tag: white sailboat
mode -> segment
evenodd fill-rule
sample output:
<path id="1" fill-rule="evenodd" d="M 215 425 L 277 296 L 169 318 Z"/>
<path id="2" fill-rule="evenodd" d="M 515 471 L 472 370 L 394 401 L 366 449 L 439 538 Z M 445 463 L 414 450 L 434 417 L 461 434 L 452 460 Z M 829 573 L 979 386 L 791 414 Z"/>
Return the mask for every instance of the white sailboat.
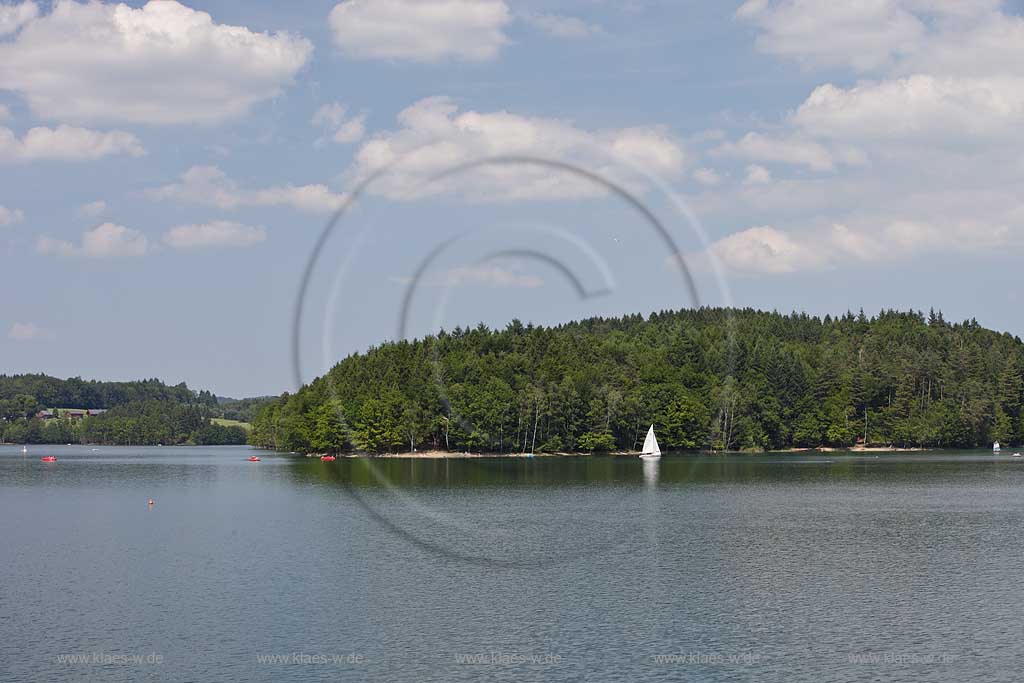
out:
<path id="1" fill-rule="evenodd" d="M 654 432 L 653 423 L 650 427 L 646 437 L 640 457 L 646 459 L 657 459 L 661 457 L 661 452 Z"/>
<path id="2" fill-rule="evenodd" d="M 995 441 L 993 445 L 993 452 L 996 453 L 1000 452 L 1001 448 L 999 441 Z"/>

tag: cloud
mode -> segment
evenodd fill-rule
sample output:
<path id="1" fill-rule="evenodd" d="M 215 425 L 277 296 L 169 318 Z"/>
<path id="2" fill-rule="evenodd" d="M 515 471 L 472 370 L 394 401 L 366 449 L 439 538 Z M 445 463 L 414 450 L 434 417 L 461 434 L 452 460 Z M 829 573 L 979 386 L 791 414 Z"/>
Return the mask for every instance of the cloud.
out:
<path id="1" fill-rule="evenodd" d="M 253 227 L 234 222 L 220 220 L 204 224 L 183 225 L 171 229 L 163 236 L 163 242 L 172 248 L 181 249 L 211 248 L 222 247 L 248 247 L 266 240 L 266 231 L 260 227 Z"/>
<path id="2" fill-rule="evenodd" d="M 37 250 L 43 254 L 54 254 L 62 256 L 78 256 L 97 259 L 141 256 L 147 253 L 149 247 L 147 239 L 141 232 L 119 225 L 107 222 L 83 233 L 81 245 L 76 246 L 67 241 L 53 239 L 42 235 L 37 241 Z"/>
<path id="3" fill-rule="evenodd" d="M 314 126 L 319 126 L 327 130 L 334 142 L 348 144 L 361 140 L 365 135 L 365 126 L 366 114 L 362 113 L 353 117 L 346 117 L 347 109 L 343 104 L 337 103 L 322 105 L 314 114 L 311 121 Z"/>
<path id="4" fill-rule="evenodd" d="M 345 198 L 344 194 L 334 193 L 325 185 L 320 184 L 299 186 L 287 185 L 251 190 L 241 188 L 219 168 L 214 166 L 193 166 L 181 175 L 179 182 L 170 184 L 150 190 L 148 194 L 154 199 L 171 200 L 226 209 L 233 209 L 245 206 L 285 206 L 316 213 L 327 213 L 337 210 Z"/>
<path id="5" fill-rule="evenodd" d="M 770 226 L 758 226 L 729 235 L 711 244 L 705 252 L 690 256 L 694 263 L 713 254 L 719 264 L 735 274 L 774 275 L 831 269 L 845 263 L 878 265 L 924 253 L 979 251 L 1024 246 L 1024 235 L 1010 227 L 1024 218 L 1024 209 L 1019 205 L 1001 216 L 996 212 L 973 216 L 956 210 L 944 216 L 941 208 L 929 213 L 914 212 L 914 217 L 886 217 L 882 214 L 864 214 L 846 222 L 835 222 L 783 230 Z"/>
<path id="6" fill-rule="evenodd" d="M 22 210 L 14 209 L 10 209 L 0 204 L 0 226 L 7 226 L 22 222 L 24 219 L 24 213 Z"/>
<path id="7" fill-rule="evenodd" d="M 737 10 L 737 17 L 754 25 L 758 30 L 756 45 L 759 50 L 768 54 L 795 59 L 806 68 L 822 68 L 844 66 L 862 72 L 884 67 L 919 49 L 928 37 L 935 20 L 950 17 L 974 16 L 991 11 L 1000 4 L 996 1 L 935 2 L 915 0 L 861 0 L 857 2 L 821 2 L 817 0 L 749 0 Z M 967 11 L 961 6 L 974 4 L 974 10 Z"/>
<path id="8" fill-rule="evenodd" d="M 603 30 L 600 25 L 588 23 L 578 18 L 546 13 L 526 13 L 520 16 L 523 20 L 553 37 L 565 39 L 580 39 L 602 34 Z"/>
<path id="9" fill-rule="evenodd" d="M 286 33 L 266 34 L 240 27 L 213 23 L 211 16 L 171 0 L 153 0 L 137 10 L 125 4 L 58 0 L 51 13 L 26 21 L 12 41 L 0 43 L 0 88 L 21 93 L 38 116 L 69 121 L 107 121 L 154 124 L 210 123 L 242 115 L 255 104 L 277 96 L 307 62 L 313 49 L 309 41 Z"/>
<path id="10" fill-rule="evenodd" d="M 12 324 L 7 336 L 10 339 L 23 342 L 55 339 L 55 334 L 51 331 L 42 328 L 36 324 L 29 322 L 25 323 L 21 322 L 16 322 Z"/>
<path id="11" fill-rule="evenodd" d="M 757 226 L 728 236 L 712 244 L 708 250 L 723 265 L 730 270 L 753 274 L 775 274 L 788 273 L 813 267 L 822 267 L 821 259 L 812 248 L 805 246 L 785 233 L 770 226 Z"/>
<path id="12" fill-rule="evenodd" d="M 396 165 L 371 189 L 392 199 L 407 199 L 450 191 L 476 200 L 559 199 L 588 197 L 602 194 L 602 188 L 567 173 L 529 165 L 499 165 L 482 167 L 427 185 L 423 184 L 433 176 L 456 166 L 495 156 L 529 156 L 565 161 L 624 182 L 627 165 L 633 165 L 657 176 L 676 177 L 685 166 L 686 158 L 682 148 L 665 129 L 655 126 L 585 131 L 566 120 L 523 116 L 504 111 L 487 112 L 459 111 L 457 105 L 448 97 L 431 97 L 416 102 L 398 115 L 399 129 L 378 134 L 358 148 L 350 175 L 358 181 L 386 166 Z"/>
<path id="13" fill-rule="evenodd" d="M 1017 132 L 1024 117 L 1024 78 L 1008 77 L 975 78 L 941 77 L 921 74 L 877 83 L 865 83 L 846 89 L 827 84 L 817 87 L 794 114 L 792 122 L 815 136 L 846 139 L 865 140 L 928 138 L 939 142 L 942 136 L 978 138 L 988 137 L 999 141 Z"/>
<path id="14" fill-rule="evenodd" d="M 797 135 L 791 135 L 784 137 L 771 137 L 755 132 L 750 132 L 735 142 L 725 142 L 715 150 L 712 154 L 756 161 L 781 163 L 805 166 L 811 170 L 820 171 L 832 170 L 837 162 L 854 163 L 864 163 L 863 156 L 848 151 L 839 155 L 835 154 L 822 144 L 806 137 Z"/>
<path id="15" fill-rule="evenodd" d="M 1005 13 L 999 0 L 865 0 L 854 3 L 827 3 L 808 0 L 750 0 L 737 11 L 738 19 L 755 27 L 757 49 L 794 61 L 804 69 L 829 69 L 830 82 L 819 83 L 780 119 L 711 150 L 710 154 L 763 164 L 786 163 L 831 173 L 828 177 L 776 179 L 769 184 L 745 183 L 706 188 L 693 202 L 709 223 L 744 221 L 772 229 L 739 232 L 715 243 L 723 261 L 748 272 L 772 273 L 856 264 L 880 264 L 930 253 L 960 254 L 970 250 L 1002 251 L 1024 247 L 1024 205 L 1017 190 L 1024 165 L 1024 141 L 1018 131 L 1024 116 L 1024 17 Z"/>
<path id="16" fill-rule="evenodd" d="M 87 217 L 96 217 L 106 212 L 107 208 L 106 202 L 102 200 L 98 200 L 93 202 L 87 203 L 79 206 L 77 212 L 79 215 Z"/>
<path id="17" fill-rule="evenodd" d="M 759 29 L 758 46 L 772 53 L 796 58 L 812 66 L 825 67 L 844 64 L 858 71 L 875 71 L 883 77 L 847 85 L 828 83 L 817 86 L 788 119 L 791 139 L 802 139 L 805 146 L 819 144 L 822 139 L 850 142 L 874 141 L 888 146 L 892 140 L 953 145 L 987 138 L 1001 143 L 1016 132 L 1024 111 L 1024 18 L 1001 13 L 999 0 L 959 2 L 952 0 L 867 0 L 855 3 L 821 3 L 810 0 L 752 0 L 741 7 L 738 16 L 754 23 Z M 823 155 L 804 148 L 805 162 L 823 168 L 827 163 Z M 757 133 L 749 133 L 737 146 L 762 141 Z M 748 148 L 748 158 L 768 161 L 769 152 L 762 149 L 759 157 Z M 902 26 L 907 39 L 894 39 L 892 33 Z M 884 45 L 884 50 L 872 52 L 871 45 Z"/>
<path id="18" fill-rule="evenodd" d="M 0 36 L 8 35 L 16 32 L 24 25 L 38 16 L 38 8 L 35 2 L 28 1 L 15 5 L 0 5 Z"/>
<path id="19" fill-rule="evenodd" d="M 702 185 L 707 186 L 714 186 L 719 185 L 722 181 L 721 175 L 713 169 L 705 167 L 697 168 L 693 173 L 693 178 Z"/>
<path id="20" fill-rule="evenodd" d="M 9 128 L 0 127 L 0 162 L 18 162 L 42 160 L 87 161 L 114 155 L 142 156 L 146 153 L 136 135 L 121 131 L 101 132 L 62 124 L 55 128 L 37 127 L 31 128 L 21 139 Z"/>
<path id="21" fill-rule="evenodd" d="M 453 288 L 467 286 L 471 287 L 478 286 L 497 288 L 532 289 L 543 286 L 544 280 L 538 275 L 523 272 L 522 264 L 510 260 L 451 268 L 425 277 L 418 282 L 420 286 Z M 405 285 L 411 284 L 414 280 L 409 277 L 392 277 L 392 281 Z"/>
<path id="22" fill-rule="evenodd" d="M 770 171 L 764 167 L 759 165 L 754 164 L 746 166 L 746 176 L 743 184 L 752 185 L 759 185 L 771 183 L 772 177 Z"/>
<path id="23" fill-rule="evenodd" d="M 347 0 L 336 5 L 329 14 L 329 22 L 336 46 L 348 56 L 363 59 L 384 59 L 435 62 L 445 59 L 457 59 L 469 61 L 487 61 L 495 58 L 508 40 L 502 29 L 512 20 L 509 8 L 502 0 Z"/>

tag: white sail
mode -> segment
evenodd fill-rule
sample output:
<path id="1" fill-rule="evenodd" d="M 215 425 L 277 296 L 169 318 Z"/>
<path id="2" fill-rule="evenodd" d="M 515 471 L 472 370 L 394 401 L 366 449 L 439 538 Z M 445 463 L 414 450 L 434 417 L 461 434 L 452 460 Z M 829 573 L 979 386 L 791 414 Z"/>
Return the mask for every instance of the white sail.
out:
<path id="1" fill-rule="evenodd" d="M 998 452 L 1001 450 L 1000 443 L 996 440 L 993 445 L 993 452 Z"/>
<path id="2" fill-rule="evenodd" d="M 641 456 L 660 456 L 661 452 L 654 431 L 652 424 L 648 432 L 642 449 Z"/>

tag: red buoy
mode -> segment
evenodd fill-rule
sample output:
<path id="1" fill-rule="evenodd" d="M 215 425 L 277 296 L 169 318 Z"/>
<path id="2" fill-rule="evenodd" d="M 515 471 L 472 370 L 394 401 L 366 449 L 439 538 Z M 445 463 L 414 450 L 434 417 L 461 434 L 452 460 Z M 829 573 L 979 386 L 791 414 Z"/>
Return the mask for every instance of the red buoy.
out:
<path id="1" fill-rule="evenodd" d="M 43 456 L 41 459 L 42 462 L 55 462 L 57 461 L 57 457 L 55 456 Z"/>
<path id="2" fill-rule="evenodd" d="M 262 459 L 256 456 L 252 456 L 248 458 L 248 461 L 253 462 L 258 462 Z"/>
<path id="3" fill-rule="evenodd" d="M 320 458 L 323 461 L 335 461 L 336 457 L 332 455 L 325 455 Z"/>

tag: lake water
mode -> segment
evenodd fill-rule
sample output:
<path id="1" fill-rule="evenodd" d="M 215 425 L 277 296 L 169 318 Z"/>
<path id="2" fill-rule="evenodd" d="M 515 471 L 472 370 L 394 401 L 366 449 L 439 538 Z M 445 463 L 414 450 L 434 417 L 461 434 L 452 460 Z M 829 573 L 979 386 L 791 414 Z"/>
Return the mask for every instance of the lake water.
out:
<path id="1" fill-rule="evenodd" d="M 667 456 L 657 464 L 607 457 L 445 460 L 319 460 L 260 452 L 262 462 L 250 463 L 244 447 L 156 448 L 33 447 L 25 458 L 16 447 L 0 447 L 0 680 L 347 681 L 874 681 L 1017 681 L 1024 666 L 1024 460 L 990 454 Z M 41 463 L 39 455 L 57 454 L 57 464 Z"/>

